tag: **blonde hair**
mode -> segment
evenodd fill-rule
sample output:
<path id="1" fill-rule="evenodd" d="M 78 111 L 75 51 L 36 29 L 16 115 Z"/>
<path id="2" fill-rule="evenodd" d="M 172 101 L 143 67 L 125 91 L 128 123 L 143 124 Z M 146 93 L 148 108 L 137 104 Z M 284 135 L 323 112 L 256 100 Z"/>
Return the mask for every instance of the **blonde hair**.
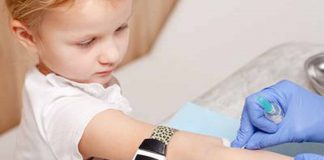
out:
<path id="1" fill-rule="evenodd" d="M 6 4 L 12 18 L 21 22 L 32 29 L 38 27 L 41 22 L 43 13 L 48 9 L 50 9 L 58 6 L 62 4 L 74 0 L 6 0 Z"/>

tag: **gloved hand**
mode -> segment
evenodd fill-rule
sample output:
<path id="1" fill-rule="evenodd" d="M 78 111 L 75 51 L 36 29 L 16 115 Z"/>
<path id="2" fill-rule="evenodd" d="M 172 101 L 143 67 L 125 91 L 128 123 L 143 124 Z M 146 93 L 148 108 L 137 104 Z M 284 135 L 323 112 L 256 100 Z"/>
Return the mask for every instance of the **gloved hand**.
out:
<path id="1" fill-rule="evenodd" d="M 301 154 L 297 155 L 294 159 L 295 160 L 324 160 L 324 157 L 320 155 L 312 154 Z"/>
<path id="2" fill-rule="evenodd" d="M 261 91 L 251 95 L 252 96 L 247 97 L 244 107 L 241 119 L 241 125 L 236 138 L 231 145 L 233 147 L 244 147 L 248 149 L 259 149 L 289 142 L 324 142 L 324 97 L 318 95 L 306 90 L 290 81 L 284 80 L 270 87 L 266 88 Z M 259 96 L 263 96 L 271 102 L 280 105 L 285 116 L 284 117 L 280 124 L 276 124 L 266 118 L 262 107 L 258 104 L 257 99 Z"/>

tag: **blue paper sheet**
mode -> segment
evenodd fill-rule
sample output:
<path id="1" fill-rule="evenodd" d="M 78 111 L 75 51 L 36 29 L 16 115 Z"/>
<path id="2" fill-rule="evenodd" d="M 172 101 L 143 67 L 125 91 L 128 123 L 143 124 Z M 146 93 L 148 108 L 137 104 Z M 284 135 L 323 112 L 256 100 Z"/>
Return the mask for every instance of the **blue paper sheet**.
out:
<path id="1" fill-rule="evenodd" d="M 206 107 L 202 107 L 193 103 L 189 102 L 181 107 L 176 113 L 166 124 L 168 126 L 182 130 L 196 133 L 225 138 L 231 141 L 236 137 L 237 131 L 239 127 L 239 120 L 230 117 L 210 110 Z"/>
<path id="2" fill-rule="evenodd" d="M 229 141 L 233 141 L 236 136 L 239 125 L 239 120 L 230 117 L 208 109 L 207 107 L 203 107 L 193 103 L 189 102 L 183 106 L 177 111 L 175 115 L 171 117 L 169 121 L 164 124 L 165 125 L 182 130 L 191 132 L 213 136 L 224 138 L 228 139 Z M 324 149 L 324 144 L 309 143 L 305 143 L 301 144 L 285 144 L 273 147 L 266 149 L 268 150 L 287 155 L 292 156 L 296 155 L 300 153 L 311 153 L 324 154 L 323 147 Z"/>

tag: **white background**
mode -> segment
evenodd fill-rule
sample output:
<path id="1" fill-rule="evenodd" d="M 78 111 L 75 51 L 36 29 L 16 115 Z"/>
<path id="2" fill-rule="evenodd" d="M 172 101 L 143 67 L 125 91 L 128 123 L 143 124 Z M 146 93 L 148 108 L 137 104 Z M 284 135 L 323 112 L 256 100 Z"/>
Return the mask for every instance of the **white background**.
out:
<path id="1" fill-rule="evenodd" d="M 120 70 L 116 75 L 120 80 L 125 94 L 129 99 L 134 109 L 133 115 L 138 118 L 146 121 L 155 123 L 159 122 L 175 111 L 186 102 L 191 100 L 200 95 L 244 65 L 257 56 L 276 45 L 292 41 L 322 43 L 324 42 L 324 0 L 181 0 L 159 39 L 150 56 L 142 59 Z"/>

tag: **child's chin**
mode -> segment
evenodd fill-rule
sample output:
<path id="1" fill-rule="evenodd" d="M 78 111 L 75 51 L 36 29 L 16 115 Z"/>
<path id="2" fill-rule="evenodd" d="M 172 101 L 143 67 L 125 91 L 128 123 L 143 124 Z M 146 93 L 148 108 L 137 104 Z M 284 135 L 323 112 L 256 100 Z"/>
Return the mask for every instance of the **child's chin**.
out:
<path id="1" fill-rule="evenodd" d="M 111 79 L 111 76 L 107 76 L 105 77 L 101 77 L 94 80 L 93 82 L 101 84 L 105 86 L 108 85 Z"/>

